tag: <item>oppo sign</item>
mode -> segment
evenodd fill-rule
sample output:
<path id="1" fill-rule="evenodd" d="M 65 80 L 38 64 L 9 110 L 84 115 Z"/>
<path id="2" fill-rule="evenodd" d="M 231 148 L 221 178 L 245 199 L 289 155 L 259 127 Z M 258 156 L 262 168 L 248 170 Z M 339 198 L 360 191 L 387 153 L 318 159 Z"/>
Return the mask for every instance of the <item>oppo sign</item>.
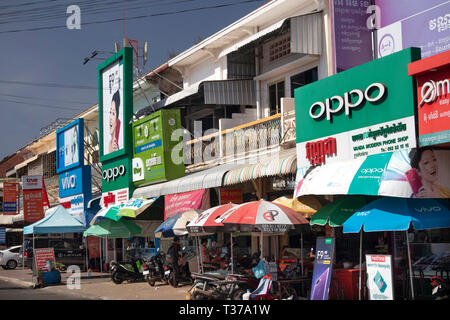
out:
<path id="1" fill-rule="evenodd" d="M 316 102 L 310 106 L 309 114 L 311 118 L 319 120 L 326 114 L 326 119 L 330 121 L 332 120 L 332 114 L 338 113 L 344 108 L 346 116 L 350 116 L 351 108 L 355 108 L 363 104 L 364 100 L 374 103 L 382 99 L 385 95 L 387 90 L 386 86 L 382 83 L 373 83 L 367 87 L 365 91 L 359 89 L 355 89 L 344 93 L 344 96 L 334 96 L 325 100 L 325 102 Z M 338 107 L 334 109 L 332 107 L 332 101 L 338 101 Z M 352 102 L 352 96 L 354 95 L 358 96 L 356 102 Z M 373 89 L 378 89 L 378 93 L 373 97 Z M 318 109 L 321 110 L 317 113 Z"/>
<path id="2" fill-rule="evenodd" d="M 103 179 L 109 182 L 112 178 L 113 181 L 117 179 L 116 178 L 124 175 L 126 171 L 126 169 L 124 165 L 120 165 L 122 166 L 106 169 L 108 170 L 104 170 L 102 174 Z"/>

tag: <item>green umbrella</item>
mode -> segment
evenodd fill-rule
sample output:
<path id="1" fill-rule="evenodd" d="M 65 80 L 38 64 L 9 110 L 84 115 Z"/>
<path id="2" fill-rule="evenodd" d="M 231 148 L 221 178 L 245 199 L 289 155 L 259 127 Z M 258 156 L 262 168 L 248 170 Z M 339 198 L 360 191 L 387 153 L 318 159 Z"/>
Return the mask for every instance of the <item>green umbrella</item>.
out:
<path id="1" fill-rule="evenodd" d="M 127 238 L 132 236 L 137 235 L 142 233 L 142 229 L 137 225 L 131 221 L 123 219 L 119 221 L 115 221 L 106 219 L 92 226 L 83 233 L 84 236 L 92 235 L 100 237 L 117 238 Z"/>
<path id="2" fill-rule="evenodd" d="M 337 227 L 342 226 L 345 221 L 357 211 L 369 202 L 371 202 L 366 197 L 362 196 L 349 196 L 335 201 L 325 206 L 320 209 L 314 214 L 311 217 L 310 225 L 320 225 L 324 226 L 328 223 L 330 227 Z"/>
<path id="3" fill-rule="evenodd" d="M 108 207 L 107 211 L 104 216 L 105 217 L 112 220 L 117 221 L 123 217 L 117 214 L 119 213 L 119 212 L 122 207 L 124 207 L 124 204 L 119 204 L 121 205 L 116 205 L 109 207 Z"/>

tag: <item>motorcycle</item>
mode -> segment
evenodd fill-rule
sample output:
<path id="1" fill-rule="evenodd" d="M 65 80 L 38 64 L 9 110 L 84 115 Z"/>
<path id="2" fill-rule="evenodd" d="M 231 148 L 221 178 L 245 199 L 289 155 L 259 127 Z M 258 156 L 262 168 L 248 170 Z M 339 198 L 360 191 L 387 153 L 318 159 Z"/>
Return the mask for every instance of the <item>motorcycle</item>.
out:
<path id="1" fill-rule="evenodd" d="M 162 252 L 150 258 L 150 260 L 148 263 L 148 270 L 144 271 L 144 274 L 150 286 L 154 286 L 156 281 L 163 282 L 168 285 L 169 281 L 170 270 L 168 273 L 168 266 L 165 262 L 165 256 Z"/>
<path id="2" fill-rule="evenodd" d="M 130 263 L 119 263 L 115 261 L 111 261 L 110 265 L 111 267 L 111 278 L 114 283 L 120 284 L 124 281 L 134 281 L 145 280 L 143 272 L 147 269 L 147 266 L 143 263 L 142 259 L 132 259 Z"/>
<path id="3" fill-rule="evenodd" d="M 449 279 L 445 280 L 442 278 L 438 276 L 432 276 L 430 280 L 431 282 L 431 286 L 435 288 L 432 291 L 432 295 L 435 300 L 446 300 L 450 299 L 450 290 Z"/>
<path id="4" fill-rule="evenodd" d="M 178 269 L 177 280 L 179 282 L 184 282 L 193 283 L 193 279 L 190 272 L 189 271 L 188 263 L 186 260 L 183 265 L 179 265 Z M 172 264 L 168 263 L 167 262 L 164 266 L 164 273 L 165 275 L 168 279 L 168 283 L 174 287 L 174 283 L 173 279 L 175 275 L 174 274 L 174 270 Z"/>

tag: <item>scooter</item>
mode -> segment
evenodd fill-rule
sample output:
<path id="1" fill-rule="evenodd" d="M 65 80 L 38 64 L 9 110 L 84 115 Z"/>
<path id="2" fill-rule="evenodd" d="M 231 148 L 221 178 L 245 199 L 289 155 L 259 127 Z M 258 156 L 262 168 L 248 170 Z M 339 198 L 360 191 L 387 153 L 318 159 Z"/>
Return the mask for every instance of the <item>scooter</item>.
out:
<path id="1" fill-rule="evenodd" d="M 147 281 L 150 286 L 154 286 L 156 281 L 164 282 L 165 284 L 169 284 L 169 279 L 170 271 L 166 273 L 168 271 L 168 267 L 166 264 L 166 269 L 164 268 L 165 264 L 165 254 L 162 252 L 150 258 L 150 260 L 148 263 L 148 269 L 142 273 L 146 276 Z"/>
<path id="2" fill-rule="evenodd" d="M 143 274 L 147 267 L 141 259 L 132 259 L 131 263 L 119 263 L 115 261 L 111 261 L 110 265 L 112 270 L 111 277 L 112 281 L 117 284 L 121 284 L 124 281 L 137 281 L 145 279 Z"/>
<path id="3" fill-rule="evenodd" d="M 434 276 L 430 278 L 431 284 L 431 286 L 435 288 L 432 291 L 432 295 L 435 300 L 446 300 L 450 299 L 450 284 L 448 279 L 446 280 L 438 276 Z"/>
<path id="4" fill-rule="evenodd" d="M 193 283 L 194 281 L 189 271 L 188 262 L 186 261 L 184 265 L 180 265 L 178 269 L 177 280 L 177 282 L 184 282 Z M 168 283 L 173 286 L 174 286 L 174 280 L 173 282 L 174 275 L 174 271 L 173 266 L 169 263 L 165 263 L 164 266 L 164 274 L 168 279 Z"/>

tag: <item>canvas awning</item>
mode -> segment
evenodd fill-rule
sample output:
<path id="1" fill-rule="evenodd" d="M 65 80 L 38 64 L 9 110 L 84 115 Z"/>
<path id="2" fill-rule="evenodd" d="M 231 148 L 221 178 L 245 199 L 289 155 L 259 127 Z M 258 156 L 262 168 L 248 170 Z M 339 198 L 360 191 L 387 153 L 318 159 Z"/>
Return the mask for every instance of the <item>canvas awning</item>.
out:
<path id="1" fill-rule="evenodd" d="M 55 207 L 51 213 L 47 215 L 42 219 L 24 228 L 24 234 L 38 234 L 61 233 L 69 233 L 82 232 L 86 229 L 81 222 L 69 213 L 63 206 L 59 205 L 60 206 Z"/>
<path id="2" fill-rule="evenodd" d="M 241 165 L 233 162 L 229 164 L 225 164 L 208 169 L 198 172 L 186 175 L 186 176 L 167 182 L 138 188 L 134 191 L 133 196 L 135 198 L 144 197 L 148 199 L 149 198 L 157 197 L 162 195 L 173 194 L 197 190 L 217 187 L 221 187 L 224 174 L 230 170 Z"/>
<path id="3" fill-rule="evenodd" d="M 272 153 L 268 156 L 267 156 L 253 164 L 250 163 L 242 165 L 232 170 L 228 171 L 225 175 L 223 184 L 224 186 L 241 183 L 262 177 L 280 175 L 295 174 L 297 169 L 297 164 L 296 149 L 292 147 L 291 149 L 283 150 L 274 154 Z"/>

